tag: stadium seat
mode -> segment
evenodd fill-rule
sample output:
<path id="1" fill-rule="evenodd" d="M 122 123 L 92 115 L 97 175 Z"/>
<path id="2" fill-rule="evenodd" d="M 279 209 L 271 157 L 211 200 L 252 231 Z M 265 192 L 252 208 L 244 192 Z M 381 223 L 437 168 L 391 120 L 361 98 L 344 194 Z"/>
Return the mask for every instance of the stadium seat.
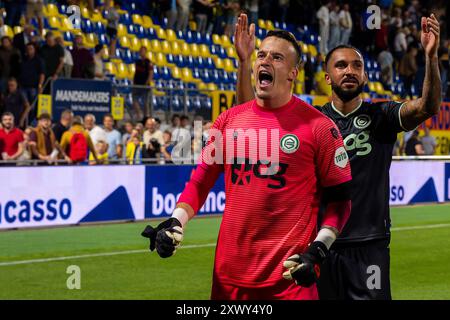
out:
<path id="1" fill-rule="evenodd" d="M 154 39 L 152 40 L 151 41 L 151 50 L 152 52 L 157 53 L 162 52 L 161 44 L 159 40 L 155 39 Z"/>
<path id="2" fill-rule="evenodd" d="M 142 26 L 144 25 L 142 16 L 138 14 L 132 14 L 131 19 L 132 17 L 132 23 L 135 24 Z"/>
<path id="3" fill-rule="evenodd" d="M 199 48 L 197 44 L 195 43 L 194 43 L 190 45 L 190 55 L 192 55 L 194 57 L 198 57 L 199 55 Z"/>
<path id="4" fill-rule="evenodd" d="M 148 29 L 149 28 L 153 27 L 153 22 L 151 18 L 147 15 L 143 15 L 142 18 L 142 25 L 143 27 Z"/>
<path id="5" fill-rule="evenodd" d="M 122 36 L 118 38 L 118 43 L 120 47 L 125 48 L 130 48 L 130 42 L 128 37 L 126 36 Z"/>
<path id="6" fill-rule="evenodd" d="M 117 74 L 117 70 L 115 65 L 111 62 L 107 62 L 106 64 L 105 62 L 105 68 L 106 72 L 110 74 L 115 76 Z"/>
<path id="7" fill-rule="evenodd" d="M 200 56 L 204 58 L 207 58 L 211 56 L 210 50 L 209 49 L 207 45 L 205 44 L 201 44 L 199 47 L 200 52 Z"/>
<path id="8" fill-rule="evenodd" d="M 60 20 L 57 16 L 52 16 L 47 19 L 50 28 L 55 30 L 59 30 L 61 29 L 61 25 Z"/>
<path id="9" fill-rule="evenodd" d="M 130 44 L 130 49 L 134 52 L 136 52 L 140 50 L 141 46 L 141 41 L 136 37 L 131 37 Z"/>
<path id="10" fill-rule="evenodd" d="M 90 34 L 86 34 L 84 44 L 88 49 L 92 49 L 97 45 L 98 41 L 94 33 L 88 33 Z"/>
<path id="11" fill-rule="evenodd" d="M 172 54 L 177 55 L 181 54 L 181 48 L 179 43 L 174 41 L 175 42 L 171 42 L 171 50 Z"/>
<path id="12" fill-rule="evenodd" d="M 184 42 L 183 44 L 182 42 L 181 49 L 181 53 L 183 56 L 187 56 L 190 55 L 190 48 L 188 43 Z"/>
<path id="13" fill-rule="evenodd" d="M 142 38 L 144 39 L 141 39 L 141 46 L 145 47 L 148 51 L 152 51 L 152 48 L 150 40 L 146 38 Z"/>
<path id="14" fill-rule="evenodd" d="M 117 35 L 118 37 L 125 36 L 128 34 L 127 29 L 127 27 L 123 24 L 118 24 Z"/>
<path id="15" fill-rule="evenodd" d="M 266 24 L 264 20 L 262 19 L 258 19 L 257 25 L 259 29 L 266 29 Z"/>
<path id="16" fill-rule="evenodd" d="M 14 35 L 16 35 L 22 32 L 23 30 L 24 29 L 20 26 L 15 26 L 14 25 L 13 30 Z"/>
<path id="17" fill-rule="evenodd" d="M 178 40 L 177 36 L 175 32 L 176 31 L 170 30 L 172 29 L 167 29 L 166 32 L 166 40 L 171 42 L 176 41 Z"/>
<path id="18" fill-rule="evenodd" d="M 224 70 L 228 72 L 232 72 L 235 71 L 234 64 L 233 66 L 233 61 L 230 59 L 226 59 L 222 60 L 224 61 Z"/>
<path id="19" fill-rule="evenodd" d="M 224 48 L 228 48 L 232 46 L 232 44 L 229 37 L 226 35 L 222 35 L 221 40 L 221 44 Z"/>
<path id="20" fill-rule="evenodd" d="M 222 40 L 220 36 L 217 34 L 213 34 L 212 37 L 212 43 L 216 45 L 221 45 L 221 40 Z"/>
<path id="21" fill-rule="evenodd" d="M 167 54 L 172 53 L 172 49 L 170 43 L 167 41 L 165 40 L 161 42 L 161 49 L 164 54 Z"/>
<path id="22" fill-rule="evenodd" d="M 12 39 L 14 37 L 14 33 L 11 27 L 7 25 L 4 25 L 1 27 L 0 28 L 4 34 Z"/>
<path id="23" fill-rule="evenodd" d="M 157 37 L 162 40 L 165 40 L 167 37 L 166 31 L 165 30 L 161 28 L 157 28 L 156 31 Z"/>
<path id="24" fill-rule="evenodd" d="M 44 6 L 44 11 L 43 9 L 44 16 L 49 17 L 59 17 L 59 12 L 58 7 L 54 4 L 51 3 Z"/>

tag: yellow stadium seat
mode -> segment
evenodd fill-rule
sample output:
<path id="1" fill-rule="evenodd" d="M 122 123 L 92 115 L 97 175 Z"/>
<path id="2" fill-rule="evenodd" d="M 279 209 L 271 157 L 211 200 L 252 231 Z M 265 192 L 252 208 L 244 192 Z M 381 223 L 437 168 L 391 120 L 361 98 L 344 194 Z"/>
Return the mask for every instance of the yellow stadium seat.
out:
<path id="1" fill-rule="evenodd" d="M 190 48 L 189 44 L 188 44 L 184 42 L 183 44 L 182 42 L 181 49 L 181 53 L 183 56 L 187 56 L 190 55 Z"/>
<path id="2" fill-rule="evenodd" d="M 229 37 L 226 35 L 222 35 L 221 39 L 222 45 L 224 48 L 228 48 L 228 47 L 232 46 L 232 44 Z"/>
<path id="3" fill-rule="evenodd" d="M 54 4 L 47 4 L 49 5 L 45 6 L 43 11 L 45 16 L 50 17 L 54 17 L 54 16 L 58 17 L 59 15 L 58 7 Z"/>
<path id="4" fill-rule="evenodd" d="M 362 93 L 362 98 L 365 99 L 370 99 L 371 97 L 369 93 L 365 92 Z"/>
<path id="5" fill-rule="evenodd" d="M 167 41 L 165 40 L 161 42 L 162 53 L 163 52 L 165 54 L 170 54 L 172 50 L 171 47 L 170 43 Z"/>
<path id="6" fill-rule="evenodd" d="M 60 30 L 64 32 L 69 31 L 71 31 L 73 28 L 72 24 L 68 18 L 69 17 L 64 17 L 60 18 Z"/>
<path id="7" fill-rule="evenodd" d="M 190 47 L 191 55 L 194 57 L 198 57 L 200 52 L 199 53 L 199 48 L 197 44 L 195 43 L 191 44 Z"/>
<path id="8" fill-rule="evenodd" d="M 119 38 L 119 42 L 120 46 L 122 46 L 124 48 L 130 48 L 130 42 L 128 37 L 126 36 L 120 36 Z"/>
<path id="9" fill-rule="evenodd" d="M 152 63 L 154 60 L 155 54 L 154 54 L 151 52 L 147 52 L 146 56 Z"/>
<path id="10" fill-rule="evenodd" d="M 117 35 L 118 37 L 125 36 L 128 34 L 127 29 L 127 27 L 123 24 L 118 24 Z"/>
<path id="11" fill-rule="evenodd" d="M 266 29 L 269 30 L 273 30 L 275 29 L 272 21 L 271 20 L 267 20 L 265 24 L 266 24 Z"/>
<path id="12" fill-rule="evenodd" d="M 225 59 L 223 60 L 224 64 L 224 70 L 228 72 L 232 72 L 235 71 L 235 68 L 233 63 L 231 59 Z"/>
<path id="13" fill-rule="evenodd" d="M 24 29 L 20 26 L 14 26 L 13 31 L 15 35 L 21 33 L 23 30 Z"/>
<path id="14" fill-rule="evenodd" d="M 128 78 L 128 69 L 126 65 L 122 62 L 117 65 L 117 72 L 116 77 L 119 79 L 123 79 Z"/>
<path id="15" fill-rule="evenodd" d="M 177 79 L 181 79 L 182 77 L 182 73 L 180 69 L 181 68 L 179 68 L 175 66 L 176 67 L 172 67 L 171 71 L 172 75 L 173 78 Z"/>
<path id="16" fill-rule="evenodd" d="M 235 58 L 237 59 L 238 57 L 235 49 L 234 46 L 231 46 L 227 48 L 226 53 L 227 51 L 227 56 L 231 58 Z"/>
<path id="17" fill-rule="evenodd" d="M 158 28 L 157 31 L 157 35 L 159 39 L 166 39 L 167 35 L 166 36 L 166 31 L 164 29 L 160 28 Z"/>
<path id="18" fill-rule="evenodd" d="M 382 95 L 386 94 L 383 86 L 382 83 L 378 82 L 375 82 L 374 84 L 375 88 L 375 92 L 380 95 Z"/>
<path id="19" fill-rule="evenodd" d="M 151 18 L 152 17 L 146 16 L 148 15 L 143 15 L 142 18 L 142 26 L 145 28 L 149 28 L 153 27 L 153 22 Z"/>
<path id="20" fill-rule="evenodd" d="M 48 22 L 51 28 L 57 29 L 61 29 L 61 24 L 59 18 L 57 16 L 53 16 L 48 18 Z"/>
<path id="21" fill-rule="evenodd" d="M 306 54 L 307 53 L 309 52 L 309 48 L 308 45 L 304 44 L 306 43 L 300 42 L 299 41 L 300 48 L 301 46 L 302 53 Z"/>
<path id="22" fill-rule="evenodd" d="M 213 91 L 217 91 L 217 85 L 214 83 L 209 83 L 207 86 L 208 90 Z"/>
<path id="23" fill-rule="evenodd" d="M 117 70 L 115 64 L 111 63 L 113 62 L 108 62 L 106 63 L 105 64 L 105 68 L 106 72 L 110 74 L 115 75 L 117 74 Z"/>
<path id="24" fill-rule="evenodd" d="M 368 85 L 370 92 L 376 93 L 374 92 L 376 92 L 375 88 L 375 84 L 374 82 L 370 82 L 369 80 Z"/>
<path id="25" fill-rule="evenodd" d="M 172 49 L 172 53 L 173 55 L 177 55 L 181 54 L 181 48 L 179 43 L 177 42 L 172 42 L 171 45 Z"/>
<path id="26" fill-rule="evenodd" d="M 197 31 L 197 25 L 195 21 L 190 21 L 189 24 L 189 28 L 194 31 Z"/>
<path id="27" fill-rule="evenodd" d="M 82 8 L 81 9 L 81 13 L 82 17 L 84 17 L 86 19 L 90 19 L 90 14 L 88 9 L 86 8 L 88 7 L 84 7 Z"/>
<path id="28" fill-rule="evenodd" d="M 222 69 L 224 68 L 224 64 L 222 59 L 218 57 L 215 57 L 214 59 L 214 63 L 217 69 Z"/>
<path id="29" fill-rule="evenodd" d="M 168 64 L 165 56 L 166 55 L 161 52 L 158 52 L 154 57 L 155 64 L 159 66 L 167 66 Z"/>
<path id="30" fill-rule="evenodd" d="M 255 39 L 255 45 L 257 49 L 258 47 L 258 50 L 261 45 L 262 40 L 258 38 Z"/>
<path id="31" fill-rule="evenodd" d="M 143 23 L 143 19 L 141 15 L 137 14 L 133 14 L 132 17 L 132 21 L 134 24 L 141 25 L 142 27 Z"/>
<path id="32" fill-rule="evenodd" d="M 103 20 L 102 14 L 98 11 L 94 11 L 92 14 L 91 21 L 92 23 L 103 22 L 104 18 Z"/>
<path id="33" fill-rule="evenodd" d="M 200 79 L 195 79 L 193 78 L 191 69 L 187 68 L 182 68 L 181 73 L 182 71 L 182 80 L 185 82 L 198 82 L 199 80 Z"/>
<path id="34" fill-rule="evenodd" d="M 135 64 L 133 63 L 128 65 L 127 66 L 127 77 L 129 80 L 133 80 L 135 72 Z"/>
<path id="35" fill-rule="evenodd" d="M 295 94 L 301 94 L 305 93 L 303 91 L 303 84 L 301 82 L 297 82 L 295 85 Z"/>
<path id="36" fill-rule="evenodd" d="M 141 46 L 144 46 L 148 51 L 152 51 L 150 50 L 152 49 L 150 40 L 146 38 L 142 39 L 141 40 Z"/>
<path id="37" fill-rule="evenodd" d="M 208 46 L 205 44 L 201 44 L 199 47 L 200 52 L 200 56 L 204 58 L 207 58 L 211 56 Z"/>
<path id="38" fill-rule="evenodd" d="M 308 50 L 310 53 L 312 57 L 316 57 L 318 53 L 317 49 L 314 45 L 310 44 L 308 46 Z"/>
<path id="39" fill-rule="evenodd" d="M 208 87 L 206 83 L 205 83 L 200 80 L 200 81 L 197 86 L 199 90 L 207 90 Z"/>
<path id="40" fill-rule="evenodd" d="M 151 40 L 151 51 L 155 53 L 158 53 L 162 51 L 160 41 L 156 39 L 152 39 L 154 40 Z"/>
<path id="41" fill-rule="evenodd" d="M 91 34 L 86 34 L 85 39 L 85 46 L 90 49 L 94 48 L 97 44 L 98 43 L 98 39 L 97 39 L 95 34 L 93 33 L 89 33 Z"/>
<path id="42" fill-rule="evenodd" d="M 266 29 L 266 24 L 264 20 L 262 19 L 258 19 L 258 27 L 261 29 Z"/>
<path id="43" fill-rule="evenodd" d="M 218 45 L 222 45 L 221 41 L 221 37 L 217 34 L 213 34 L 212 36 L 212 40 L 214 44 Z"/>
<path id="44" fill-rule="evenodd" d="M 255 49 L 252 54 L 251 59 L 253 61 L 255 61 L 257 57 L 257 52 Z"/>
<path id="45" fill-rule="evenodd" d="M 139 51 L 142 45 L 141 46 L 141 41 L 139 41 L 139 40 L 136 36 L 132 36 L 130 39 L 130 49 L 134 52 L 135 52 Z"/>
<path id="46" fill-rule="evenodd" d="M 174 30 L 168 29 L 166 31 L 166 40 L 171 41 L 169 42 L 177 41 L 178 39 L 176 34 Z"/>
<path id="47" fill-rule="evenodd" d="M 106 47 L 105 44 L 103 47 L 104 49 L 102 57 L 103 60 L 108 60 L 110 55 L 109 53 L 109 49 L 107 45 Z"/>
<path id="48" fill-rule="evenodd" d="M 14 37 L 14 33 L 11 27 L 7 25 L 4 25 L 0 28 L 4 34 L 12 39 Z"/>

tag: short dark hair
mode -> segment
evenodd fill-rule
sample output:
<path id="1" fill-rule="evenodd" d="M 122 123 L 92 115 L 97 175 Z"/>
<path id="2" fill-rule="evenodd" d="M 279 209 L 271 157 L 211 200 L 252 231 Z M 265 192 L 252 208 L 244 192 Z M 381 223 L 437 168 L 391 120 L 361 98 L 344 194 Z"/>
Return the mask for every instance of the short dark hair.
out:
<path id="1" fill-rule="evenodd" d="M 107 113 L 107 115 L 106 113 L 103 117 L 103 121 L 107 118 L 112 118 L 110 119 L 114 120 L 114 118 L 112 114 Z"/>
<path id="2" fill-rule="evenodd" d="M 171 119 L 172 121 L 177 118 L 180 118 L 180 115 L 176 114 L 173 114 Z"/>
<path id="3" fill-rule="evenodd" d="M 51 122 L 51 118 L 50 114 L 46 113 L 42 113 L 38 118 L 38 120 L 42 120 L 46 119 L 44 120 L 50 120 Z"/>
<path id="4" fill-rule="evenodd" d="M 182 115 L 180 118 L 181 122 L 183 120 L 189 120 L 189 117 L 186 115 Z"/>
<path id="5" fill-rule="evenodd" d="M 14 120 L 14 114 L 10 112 L 4 112 L 1 117 L 2 121 L 5 116 L 11 116 Z"/>
<path id="6" fill-rule="evenodd" d="M 362 58 L 363 56 L 360 50 L 353 46 L 349 45 L 339 45 L 335 47 L 328 52 L 325 58 L 324 64 L 326 70 L 329 61 L 331 58 L 334 52 L 341 49 L 351 49 L 355 51 L 361 55 Z"/>
<path id="7" fill-rule="evenodd" d="M 290 32 L 285 30 L 272 30 L 268 32 L 264 38 L 265 39 L 269 37 L 275 37 L 283 39 L 291 43 L 295 50 L 297 54 L 296 65 L 297 66 L 300 64 L 301 60 L 301 54 L 302 56 L 301 48 L 297 41 L 297 40 L 294 35 Z"/>
<path id="8" fill-rule="evenodd" d="M 72 123 L 74 125 L 83 125 L 83 118 L 81 116 L 77 115 L 78 116 L 74 116 Z"/>

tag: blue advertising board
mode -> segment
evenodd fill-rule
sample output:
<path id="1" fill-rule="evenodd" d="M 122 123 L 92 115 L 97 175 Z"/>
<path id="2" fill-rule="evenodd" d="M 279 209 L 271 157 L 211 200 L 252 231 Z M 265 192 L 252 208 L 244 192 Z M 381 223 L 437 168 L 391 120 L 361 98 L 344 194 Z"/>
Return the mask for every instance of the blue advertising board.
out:
<path id="1" fill-rule="evenodd" d="M 54 120 L 58 120 L 63 110 L 70 109 L 77 115 L 83 116 L 88 113 L 94 114 L 97 118 L 101 119 L 104 114 L 111 113 L 111 103 L 112 85 L 111 81 L 88 80 L 82 79 L 58 79 L 52 83 L 52 115 Z"/>

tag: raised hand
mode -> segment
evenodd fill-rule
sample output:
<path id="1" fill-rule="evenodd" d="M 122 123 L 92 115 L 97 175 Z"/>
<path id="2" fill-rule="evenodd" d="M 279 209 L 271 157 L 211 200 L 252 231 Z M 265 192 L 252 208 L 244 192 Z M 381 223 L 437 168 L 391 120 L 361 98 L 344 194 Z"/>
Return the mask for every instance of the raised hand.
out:
<path id="1" fill-rule="evenodd" d="M 433 13 L 430 17 L 422 17 L 421 22 L 421 26 L 422 30 L 421 35 L 421 43 L 424 49 L 427 56 L 431 58 L 437 56 L 437 52 L 439 47 L 440 33 L 440 28 L 439 23 L 437 19 Z"/>
<path id="2" fill-rule="evenodd" d="M 239 58 L 240 62 L 249 61 L 253 52 L 255 49 L 255 26 L 253 23 L 248 27 L 248 20 L 247 15 L 242 13 L 238 18 L 236 25 L 234 36 L 234 43 L 237 54 Z"/>

